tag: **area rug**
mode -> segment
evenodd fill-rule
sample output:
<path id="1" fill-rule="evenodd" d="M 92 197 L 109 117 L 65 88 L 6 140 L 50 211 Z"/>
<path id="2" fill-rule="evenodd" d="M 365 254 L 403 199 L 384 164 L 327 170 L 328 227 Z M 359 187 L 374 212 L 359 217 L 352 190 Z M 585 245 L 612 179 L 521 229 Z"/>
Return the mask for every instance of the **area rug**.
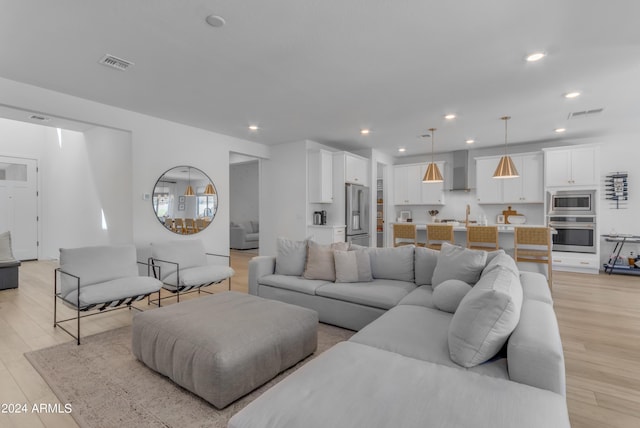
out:
<path id="1" fill-rule="evenodd" d="M 26 357 L 49 385 L 62 404 L 70 403 L 72 407 L 71 415 L 82 428 L 135 426 L 142 427 L 225 427 L 232 416 L 268 389 L 300 367 L 337 343 L 348 339 L 354 332 L 331 326 L 320 324 L 318 334 L 318 349 L 314 354 L 278 376 L 266 384 L 222 410 L 218 410 L 206 401 L 174 384 L 171 380 L 151 370 L 136 359 L 131 352 L 131 327 L 124 327 L 84 338 L 81 347 L 72 342 L 26 353 Z"/>

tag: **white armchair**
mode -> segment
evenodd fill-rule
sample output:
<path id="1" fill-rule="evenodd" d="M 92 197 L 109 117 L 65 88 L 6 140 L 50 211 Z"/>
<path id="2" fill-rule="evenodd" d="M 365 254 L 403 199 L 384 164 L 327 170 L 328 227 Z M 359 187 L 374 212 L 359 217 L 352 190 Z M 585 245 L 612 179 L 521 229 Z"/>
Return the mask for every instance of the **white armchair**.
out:
<path id="1" fill-rule="evenodd" d="M 160 281 L 151 277 L 139 276 L 136 255 L 136 248 L 132 245 L 100 246 L 69 249 L 60 249 L 60 267 L 55 270 L 54 281 L 54 327 L 59 327 L 77 340 L 77 344 L 80 345 L 80 319 L 96 313 L 81 316 L 80 313 L 96 309 L 103 312 L 126 307 L 133 308 L 132 303 L 159 292 L 162 286 Z M 58 320 L 57 315 L 58 310 L 57 305 L 58 300 L 76 311 L 76 316 L 68 319 Z M 77 337 L 60 323 L 72 320 L 77 320 Z"/>
<path id="2" fill-rule="evenodd" d="M 149 261 L 153 267 L 154 276 L 161 280 L 164 289 L 176 295 L 178 303 L 180 300 L 180 294 L 192 291 L 205 292 L 202 288 L 228 280 L 230 289 L 230 281 L 235 272 L 229 265 L 229 256 L 207 253 L 201 240 L 184 240 L 159 243 L 152 243 L 152 256 Z M 227 265 L 209 264 L 207 256 L 227 258 Z M 160 298 L 158 304 L 160 305 Z"/>

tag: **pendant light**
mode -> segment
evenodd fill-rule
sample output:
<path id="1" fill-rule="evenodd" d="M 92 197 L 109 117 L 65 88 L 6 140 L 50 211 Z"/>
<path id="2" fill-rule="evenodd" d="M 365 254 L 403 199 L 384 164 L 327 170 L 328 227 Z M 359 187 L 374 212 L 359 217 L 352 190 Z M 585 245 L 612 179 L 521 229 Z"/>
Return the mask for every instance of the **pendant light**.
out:
<path id="1" fill-rule="evenodd" d="M 188 167 L 188 177 L 189 177 L 188 181 L 188 185 L 187 187 L 184 195 L 187 196 L 195 196 L 195 194 L 192 185 L 191 187 L 190 176 L 190 167 Z"/>
<path id="2" fill-rule="evenodd" d="M 207 186 L 206 186 L 203 194 L 207 196 L 215 195 L 216 193 L 212 183 L 208 183 Z"/>
<path id="3" fill-rule="evenodd" d="M 508 116 L 503 116 L 500 120 L 504 120 L 505 126 L 505 148 L 504 155 L 500 160 L 498 165 L 494 173 L 493 178 L 514 178 L 519 177 L 519 174 L 512 159 L 507 154 L 507 121 L 512 117 Z"/>
<path id="4" fill-rule="evenodd" d="M 434 161 L 434 136 L 435 128 L 430 128 L 429 131 L 431 132 L 432 142 L 432 151 L 431 162 L 428 166 L 425 174 L 422 181 L 424 183 L 434 183 L 443 182 L 443 177 L 437 165 Z"/>

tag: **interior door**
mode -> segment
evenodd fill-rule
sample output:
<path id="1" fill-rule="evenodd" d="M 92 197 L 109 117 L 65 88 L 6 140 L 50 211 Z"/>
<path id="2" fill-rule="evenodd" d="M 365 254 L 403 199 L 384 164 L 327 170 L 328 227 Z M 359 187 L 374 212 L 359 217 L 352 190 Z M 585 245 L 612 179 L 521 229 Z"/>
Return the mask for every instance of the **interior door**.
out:
<path id="1" fill-rule="evenodd" d="M 23 260 L 38 259 L 38 253 L 37 179 L 37 161 L 33 159 L 6 157 L 0 156 L 0 232 L 8 230 L 11 232 L 13 254 L 16 259 Z"/>

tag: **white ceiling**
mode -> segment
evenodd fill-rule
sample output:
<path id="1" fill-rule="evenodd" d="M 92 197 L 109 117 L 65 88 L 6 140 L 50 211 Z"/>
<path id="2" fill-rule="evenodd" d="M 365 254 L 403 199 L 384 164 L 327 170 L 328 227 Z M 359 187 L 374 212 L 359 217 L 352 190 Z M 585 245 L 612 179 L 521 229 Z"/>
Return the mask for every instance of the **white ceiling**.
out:
<path id="1" fill-rule="evenodd" d="M 429 145 L 417 136 L 436 127 L 436 152 L 468 148 L 464 142 L 468 137 L 478 140 L 474 147 L 493 146 L 504 142 L 502 115 L 511 115 L 508 140 L 513 143 L 558 139 L 553 128 L 567 127 L 564 139 L 573 140 L 617 131 L 640 132 L 640 33 L 638 29 L 640 2 L 632 0 L 460 0 L 456 1 L 392 0 L 245 0 L 241 1 L 203 0 L 0 0 L 0 76 L 139 112 L 262 143 L 271 144 L 308 139 L 352 150 L 374 147 L 395 155 L 398 146 L 406 146 L 408 155 L 427 151 Z M 106 52 L 136 63 L 124 73 L 97 63 Z M 566 120 L 570 112 L 604 107 L 604 112 L 594 117 Z M 217 29 L 206 25 L 205 18 L 212 13 L 225 17 L 227 25 Z M 548 56 L 537 64 L 523 61 L 526 54 L 536 50 L 545 50 Z M 583 91 L 580 98 L 567 101 L 562 95 L 571 90 Z M 459 117 L 446 123 L 442 116 L 451 111 Z M 369 137 L 358 134 L 363 126 L 372 129 Z M 248 132 L 249 123 L 261 126 L 258 132 Z"/>

